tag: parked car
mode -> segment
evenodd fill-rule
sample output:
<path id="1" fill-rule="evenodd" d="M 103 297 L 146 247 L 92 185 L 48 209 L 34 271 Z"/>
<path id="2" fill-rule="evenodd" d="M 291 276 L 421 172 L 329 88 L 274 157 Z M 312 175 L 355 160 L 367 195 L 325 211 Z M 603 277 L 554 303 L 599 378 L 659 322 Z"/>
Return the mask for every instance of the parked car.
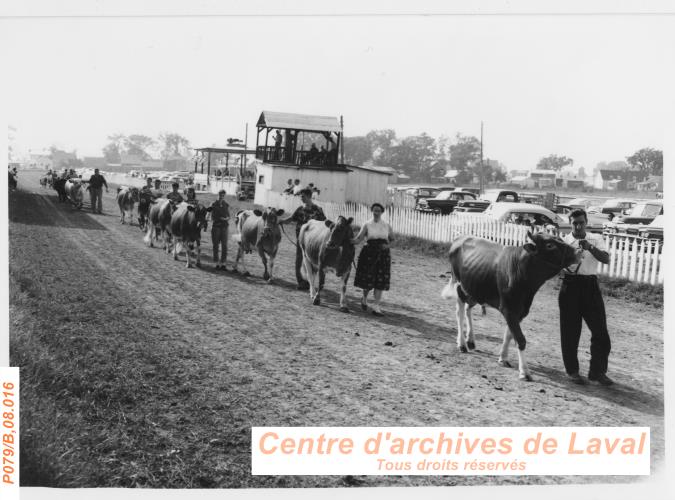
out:
<path id="1" fill-rule="evenodd" d="M 413 197 L 415 201 L 415 206 L 421 199 L 425 199 L 434 197 L 438 194 L 443 191 L 452 191 L 454 188 L 450 186 L 448 187 L 424 187 L 416 186 L 414 187 L 410 187 L 405 190 L 406 195 Z"/>
<path id="2" fill-rule="evenodd" d="M 593 201 L 587 198 L 575 198 L 564 204 L 574 208 L 582 208 L 587 211 L 594 203 Z"/>
<path id="3" fill-rule="evenodd" d="M 658 215 L 652 222 L 643 227 L 638 229 L 638 236 L 643 239 L 660 240 L 658 241 L 663 242 L 664 238 L 664 228 L 665 220 L 664 215 Z"/>
<path id="4" fill-rule="evenodd" d="M 487 190 L 479 200 L 472 200 L 460 201 L 457 205 L 456 211 L 461 212 L 482 212 L 490 206 L 490 204 L 498 202 L 514 202 L 516 203 L 521 201 L 518 194 L 514 191 L 495 189 L 493 190 Z"/>
<path id="5" fill-rule="evenodd" d="M 478 197 L 474 193 L 466 191 L 458 191 L 442 191 L 433 198 L 420 199 L 417 204 L 416 210 L 441 214 L 451 214 L 459 202 L 465 200 L 474 200 Z"/>
<path id="6" fill-rule="evenodd" d="M 607 214 L 610 221 L 616 216 L 622 214 L 626 210 L 630 209 L 636 205 L 636 201 L 627 199 L 620 199 L 613 198 L 606 200 L 600 208 L 600 213 Z"/>
<path id="7" fill-rule="evenodd" d="M 650 223 L 658 216 L 663 214 L 663 200 L 651 200 L 647 201 L 638 202 L 633 208 L 626 210 L 620 215 L 605 223 L 604 229 L 606 233 L 624 233 L 628 234 L 628 228 L 632 226 L 642 226 Z M 637 234 L 637 227 L 632 233 Z"/>
<path id="8" fill-rule="evenodd" d="M 487 217 L 500 221 L 530 226 L 534 229 L 538 227 L 543 228 L 554 228 L 560 231 L 568 232 L 572 231 L 572 225 L 566 219 L 542 206 L 531 204 L 508 202 L 495 202 L 486 209 L 484 213 Z"/>

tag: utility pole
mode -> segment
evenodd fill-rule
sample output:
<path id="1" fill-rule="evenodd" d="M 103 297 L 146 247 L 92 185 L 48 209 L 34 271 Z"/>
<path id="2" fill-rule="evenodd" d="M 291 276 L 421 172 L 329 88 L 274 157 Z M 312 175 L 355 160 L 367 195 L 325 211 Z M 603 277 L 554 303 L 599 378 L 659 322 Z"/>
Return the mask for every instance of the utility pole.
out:
<path id="1" fill-rule="evenodd" d="M 242 179 L 244 177 L 244 173 L 247 165 L 247 154 L 244 154 L 243 157 L 244 162 L 240 162 L 240 173 Z M 245 137 L 244 152 L 246 152 L 247 148 L 248 123 L 246 123 L 245 133 Z"/>
<path id="2" fill-rule="evenodd" d="M 480 151 L 480 185 L 479 190 L 480 188 L 480 194 L 482 195 L 484 191 L 484 179 L 483 156 L 483 123 L 481 120 L 481 128 Z"/>
<path id="3" fill-rule="evenodd" d="M 340 115 L 340 132 L 341 130 L 340 139 L 340 154 L 341 158 L 340 160 L 340 164 L 344 165 L 344 139 L 345 141 L 344 134 L 343 117 L 344 116 Z"/>

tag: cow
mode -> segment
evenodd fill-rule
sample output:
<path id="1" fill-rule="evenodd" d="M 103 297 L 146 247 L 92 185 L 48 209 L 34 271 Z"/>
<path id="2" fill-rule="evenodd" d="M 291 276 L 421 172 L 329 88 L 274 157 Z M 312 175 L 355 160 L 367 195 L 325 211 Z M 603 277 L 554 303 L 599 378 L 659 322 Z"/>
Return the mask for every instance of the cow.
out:
<path id="1" fill-rule="evenodd" d="M 66 179 L 61 177 L 56 177 L 53 182 L 53 187 L 56 191 L 60 202 L 65 202 L 68 200 L 65 188 Z"/>
<path id="2" fill-rule="evenodd" d="M 241 258 L 245 277 L 250 275 L 246 268 L 243 258 L 243 253 L 251 253 L 253 248 L 257 249 L 265 269 L 263 277 L 268 283 L 272 283 L 273 279 L 274 261 L 281 238 L 281 233 L 278 223 L 278 218 L 285 213 L 283 209 L 277 210 L 270 207 L 263 211 L 257 209 L 239 211 L 236 215 L 238 233 L 234 239 L 238 241 L 238 250 L 233 272 L 238 273 L 238 264 Z M 268 269 L 266 256 L 269 256 L 269 272 Z"/>
<path id="3" fill-rule="evenodd" d="M 161 235 L 163 243 L 164 249 L 168 254 L 171 248 L 171 234 L 169 230 L 172 215 L 177 206 L 168 199 L 164 198 L 160 198 L 151 206 L 148 217 L 147 228 L 147 233 L 143 240 L 153 248 L 153 240 L 157 239 Z"/>
<path id="4" fill-rule="evenodd" d="M 129 218 L 132 219 L 132 214 L 135 203 L 139 201 L 139 190 L 135 187 L 117 187 L 117 202 L 120 210 L 121 216 L 120 222 L 124 225 L 126 213 L 129 212 Z"/>
<path id="5" fill-rule="evenodd" d="M 520 326 L 521 321 L 527 316 L 535 294 L 544 283 L 565 268 L 577 262 L 579 257 L 575 249 L 558 238 L 544 233 L 533 234 L 528 231 L 527 236 L 530 242 L 518 247 L 506 247 L 500 244 L 464 235 L 453 242 L 448 255 L 451 268 L 451 278 L 441 294 L 443 298 L 456 297 L 457 343 L 458 349 L 464 353 L 475 347 L 470 308 L 477 304 L 488 305 L 500 311 L 507 323 L 499 358 L 499 365 L 511 367 L 507 359 L 509 344 L 513 336 L 518 346 L 519 379 L 532 381 L 525 357 L 526 340 Z M 468 335 L 465 335 L 463 318 L 467 322 Z"/>
<path id="6" fill-rule="evenodd" d="M 208 226 L 206 219 L 207 213 L 212 211 L 212 207 L 207 208 L 198 202 L 191 204 L 184 202 L 180 202 L 172 215 L 169 228 L 174 239 L 173 252 L 174 260 L 178 260 L 179 244 L 185 247 L 186 255 L 186 268 L 192 267 L 190 257 L 194 246 L 196 243 L 196 266 L 201 268 L 200 257 L 201 250 L 200 243 L 202 230 L 206 231 Z"/>
<path id="7" fill-rule="evenodd" d="M 67 179 L 64 187 L 67 198 L 76 209 L 81 209 L 83 205 L 84 191 L 83 185 L 81 179 Z"/>
<path id="8" fill-rule="evenodd" d="M 50 182 L 51 176 L 50 174 L 46 174 L 45 176 L 40 177 L 40 181 L 39 181 L 42 188 L 47 188 Z"/>
<path id="9" fill-rule="evenodd" d="M 339 215 L 337 222 L 310 220 L 302 226 L 298 238 L 298 242 L 303 253 L 303 265 L 307 280 L 310 284 L 310 297 L 315 305 L 320 305 L 320 292 L 324 287 L 326 269 L 334 269 L 337 276 L 341 278 L 342 286 L 340 293 L 340 312 L 350 313 L 346 299 L 346 289 L 355 253 L 355 248 L 351 241 L 354 236 L 351 225 L 353 218 L 346 218 Z M 318 289 L 315 285 L 316 273 L 319 277 Z"/>

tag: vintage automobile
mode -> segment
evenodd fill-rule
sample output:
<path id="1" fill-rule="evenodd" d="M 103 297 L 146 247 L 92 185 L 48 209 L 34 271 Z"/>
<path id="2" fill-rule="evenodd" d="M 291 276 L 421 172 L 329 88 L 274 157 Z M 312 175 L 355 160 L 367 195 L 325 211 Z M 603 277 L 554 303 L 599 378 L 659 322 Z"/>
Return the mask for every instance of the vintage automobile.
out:
<path id="1" fill-rule="evenodd" d="M 637 202 L 633 200 L 627 199 L 620 199 L 612 198 L 605 201 L 600 208 L 600 213 L 607 214 L 610 221 L 616 216 L 622 214 L 626 210 L 630 209 L 635 206 Z"/>
<path id="2" fill-rule="evenodd" d="M 511 223 L 529 226 L 534 229 L 555 229 L 561 232 L 567 233 L 572 231 L 572 226 L 568 220 L 542 206 L 531 204 L 508 202 L 496 202 L 491 205 L 485 210 L 484 215 L 498 221 Z"/>
<path id="3" fill-rule="evenodd" d="M 415 209 L 419 211 L 429 212 L 439 214 L 451 214 L 459 202 L 465 200 L 474 200 L 478 197 L 474 193 L 466 191 L 442 191 L 432 198 L 419 199 Z"/>
<path id="4" fill-rule="evenodd" d="M 638 237 L 647 240 L 658 240 L 662 243 L 664 239 L 664 228 L 665 220 L 664 215 L 659 215 L 650 223 L 638 229 Z"/>
<path id="5" fill-rule="evenodd" d="M 615 234 L 619 233 L 628 234 L 628 229 L 632 226 L 642 226 L 650 223 L 658 216 L 663 214 L 663 200 L 639 201 L 635 206 L 630 209 L 625 210 L 622 214 L 605 223 L 604 228 L 604 233 Z M 637 229 L 633 232 L 637 235 Z"/>
<path id="6" fill-rule="evenodd" d="M 517 192 L 508 190 L 493 189 L 495 190 L 487 190 L 479 200 L 468 200 L 460 201 L 455 209 L 456 212 L 482 212 L 490 206 L 490 204 L 498 202 L 513 202 L 517 203 L 521 201 Z"/>
<path id="7" fill-rule="evenodd" d="M 450 186 L 448 187 L 439 187 L 417 186 L 413 187 L 409 187 L 404 190 L 406 196 L 413 197 L 415 206 L 416 206 L 420 200 L 434 197 L 443 191 L 452 191 L 454 188 Z"/>

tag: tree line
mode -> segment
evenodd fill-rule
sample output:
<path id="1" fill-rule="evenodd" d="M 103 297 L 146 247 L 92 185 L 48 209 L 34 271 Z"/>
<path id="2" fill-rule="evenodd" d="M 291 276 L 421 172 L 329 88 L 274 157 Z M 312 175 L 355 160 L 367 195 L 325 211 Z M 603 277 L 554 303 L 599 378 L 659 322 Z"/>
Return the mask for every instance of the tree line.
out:
<path id="1" fill-rule="evenodd" d="M 189 140 L 179 134 L 170 132 L 162 132 L 156 139 L 142 134 L 134 134 L 126 135 L 119 133 L 108 136 L 108 143 L 103 149 L 103 155 L 107 163 L 120 163 L 122 154 L 139 156 L 141 160 L 148 160 L 154 157 L 158 157 L 163 160 L 178 157 L 184 158 L 190 156 L 190 144 Z"/>
<path id="2" fill-rule="evenodd" d="M 346 164 L 361 165 L 372 162 L 373 165 L 390 167 L 409 176 L 415 181 L 428 182 L 434 179 L 443 177 L 448 171 L 453 170 L 457 173 L 455 179 L 457 183 L 470 183 L 481 171 L 480 155 L 481 149 L 479 140 L 475 137 L 458 134 L 452 139 L 445 135 L 436 139 L 425 133 L 419 135 L 397 138 L 395 131 L 391 129 L 373 130 L 364 136 L 344 137 L 344 154 Z M 489 182 L 506 181 L 506 169 L 497 161 L 483 161 L 483 177 Z"/>
<path id="3" fill-rule="evenodd" d="M 626 170 L 631 169 L 645 172 L 650 175 L 654 175 L 659 176 L 663 175 L 663 151 L 650 148 L 642 148 L 633 154 L 626 157 L 626 161 L 621 161 L 601 162 L 595 167 L 600 169 L 615 170 Z M 573 164 L 573 159 L 563 156 L 553 154 L 548 156 L 541 158 L 537 164 L 537 169 L 560 171 L 563 167 Z"/>

